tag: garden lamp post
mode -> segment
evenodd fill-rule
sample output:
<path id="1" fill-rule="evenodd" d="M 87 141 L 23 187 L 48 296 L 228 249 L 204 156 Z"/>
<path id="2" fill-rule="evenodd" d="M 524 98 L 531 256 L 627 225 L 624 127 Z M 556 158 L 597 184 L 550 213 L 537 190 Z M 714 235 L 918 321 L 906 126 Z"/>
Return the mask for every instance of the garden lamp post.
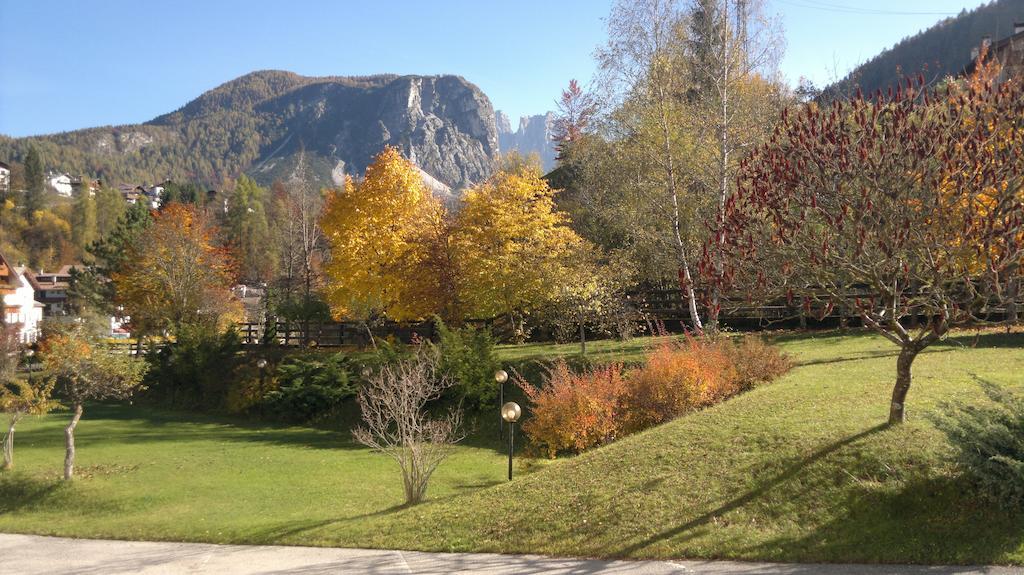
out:
<path id="1" fill-rule="evenodd" d="M 33 375 L 33 365 L 32 361 L 36 351 L 31 348 L 27 348 L 24 353 L 26 360 L 26 367 L 28 370 L 28 379 L 30 385 L 32 383 Z"/>
<path id="2" fill-rule="evenodd" d="M 508 464 L 508 481 L 512 480 L 513 457 L 514 445 L 514 426 L 521 415 L 521 408 L 516 402 L 508 402 L 503 405 L 501 409 L 501 418 L 509 423 Z"/>
<path id="3" fill-rule="evenodd" d="M 504 385 L 508 379 L 508 373 L 504 370 L 500 369 L 495 372 L 495 380 L 499 386 L 499 410 L 503 409 L 504 401 Z M 502 423 L 503 419 L 499 418 L 499 437 L 501 437 L 503 430 L 503 425 Z"/>
<path id="4" fill-rule="evenodd" d="M 265 383 L 266 370 L 268 363 L 265 358 L 260 358 L 256 363 L 257 368 L 259 369 L 260 375 L 260 411 L 261 417 L 263 414 L 264 405 L 262 399 L 266 392 L 266 381 Z"/>

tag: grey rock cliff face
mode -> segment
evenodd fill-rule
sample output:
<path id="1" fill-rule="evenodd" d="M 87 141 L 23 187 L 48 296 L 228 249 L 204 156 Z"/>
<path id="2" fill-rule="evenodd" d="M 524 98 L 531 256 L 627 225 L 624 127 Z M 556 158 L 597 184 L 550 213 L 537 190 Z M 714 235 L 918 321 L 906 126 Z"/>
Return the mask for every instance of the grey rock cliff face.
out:
<path id="1" fill-rule="evenodd" d="M 457 76 L 402 76 L 375 88 L 356 88 L 328 83 L 311 85 L 285 98 L 266 103 L 259 109 L 268 116 L 287 119 L 253 170 L 258 179 L 287 178 L 294 169 L 299 150 L 304 150 L 312 170 L 319 179 L 338 180 L 342 173 L 360 176 L 376 154 L 385 146 L 395 146 L 427 174 L 455 191 L 487 178 L 492 172 L 498 149 L 493 109 L 487 97 L 476 86 Z"/>
<path id="2" fill-rule="evenodd" d="M 535 153 L 540 157 L 543 169 L 546 173 L 554 168 L 556 152 L 552 138 L 552 126 L 554 114 L 550 112 L 542 115 L 526 116 L 521 117 L 518 130 L 512 133 L 508 117 L 499 110 L 496 114 L 496 126 L 498 134 L 498 146 L 501 153 L 516 151 L 525 156 Z"/>

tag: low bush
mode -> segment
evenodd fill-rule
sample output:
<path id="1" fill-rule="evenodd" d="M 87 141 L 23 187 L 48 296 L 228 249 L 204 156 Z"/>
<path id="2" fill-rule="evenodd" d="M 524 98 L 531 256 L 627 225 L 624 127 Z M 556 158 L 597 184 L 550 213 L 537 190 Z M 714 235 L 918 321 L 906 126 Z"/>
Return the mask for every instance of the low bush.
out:
<path id="1" fill-rule="evenodd" d="M 523 424 L 523 430 L 530 438 L 534 447 L 541 450 L 550 457 L 564 451 L 578 452 L 614 439 L 619 434 L 619 401 L 625 387 L 621 364 L 613 364 L 588 370 L 581 373 L 574 373 L 564 360 L 559 360 L 550 368 L 543 386 L 538 388 L 517 376 L 516 382 L 523 390 L 532 403 L 531 417 Z"/>
<path id="2" fill-rule="evenodd" d="M 581 451 L 622 435 L 636 432 L 668 421 L 686 413 L 714 404 L 780 376 L 790 368 L 789 360 L 776 349 L 755 337 L 711 339 L 688 337 L 683 340 L 664 343 L 650 350 L 643 365 L 624 372 L 621 364 L 573 370 L 565 360 L 561 360 L 548 370 L 541 387 L 532 386 L 520 376 L 516 379 L 532 403 L 532 414 L 522 427 L 536 446 L 550 456 L 565 451 Z"/>
<path id="3" fill-rule="evenodd" d="M 357 391 L 349 360 L 342 353 L 330 355 L 292 356 L 278 366 L 275 373 L 275 388 L 267 392 L 259 403 L 258 408 L 264 415 L 284 421 L 296 423 L 308 423 L 329 417 L 348 400 L 353 399 Z"/>
<path id="4" fill-rule="evenodd" d="M 164 346 L 155 353 L 150 353 L 146 356 L 150 366 L 145 382 L 148 398 L 176 407 L 197 408 L 212 410 L 224 409 L 227 401 L 229 383 L 234 379 L 242 343 L 234 329 L 219 333 L 205 326 L 187 327 L 180 328 L 175 342 Z"/>
<path id="5" fill-rule="evenodd" d="M 660 344 L 648 354 L 644 365 L 628 372 L 626 390 L 623 398 L 624 428 L 629 432 L 636 432 L 672 419 L 682 414 L 725 399 L 739 391 L 739 379 L 736 369 L 731 365 L 726 343 L 688 337 L 685 341 Z"/>
<path id="6" fill-rule="evenodd" d="M 993 502 L 1014 509 L 1024 508 L 1024 397 L 1013 394 L 991 383 L 983 383 L 983 388 L 990 401 L 988 405 L 944 404 L 940 414 L 933 418 L 934 423 L 947 437 L 956 450 L 958 463 L 975 484 L 980 496 Z"/>
<path id="7" fill-rule="evenodd" d="M 745 391 L 758 385 L 772 381 L 787 373 L 792 367 L 792 361 L 776 347 L 768 344 L 761 337 L 754 335 L 748 335 L 741 338 L 736 343 L 735 339 L 729 341 L 729 345 L 723 347 L 737 373 L 740 390 Z"/>
<path id="8" fill-rule="evenodd" d="M 448 391 L 467 408 L 477 410 L 485 406 L 492 406 L 497 396 L 497 386 L 494 379 L 495 371 L 500 367 L 494 352 L 494 341 L 488 329 L 468 326 L 457 329 L 447 327 L 440 319 L 435 319 L 439 337 L 437 345 L 440 353 L 439 371 L 453 380 L 455 385 Z"/>

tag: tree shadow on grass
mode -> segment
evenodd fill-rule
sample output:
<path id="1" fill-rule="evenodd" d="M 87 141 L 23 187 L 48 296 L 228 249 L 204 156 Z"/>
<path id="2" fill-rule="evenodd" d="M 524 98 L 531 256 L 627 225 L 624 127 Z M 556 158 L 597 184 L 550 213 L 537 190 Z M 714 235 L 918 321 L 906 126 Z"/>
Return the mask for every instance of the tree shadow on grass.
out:
<path id="1" fill-rule="evenodd" d="M 365 449 L 352 441 L 350 434 L 344 432 L 304 427 L 257 423 L 229 418 L 220 418 L 206 414 L 196 414 L 113 404 L 89 404 L 86 408 L 76 436 L 83 446 L 111 444 L 135 444 L 192 441 L 227 441 L 247 443 L 266 443 L 300 448 L 334 450 L 341 449 Z M 36 428 L 18 432 L 19 441 L 38 445 L 59 444 L 64 440 L 50 429 Z M 100 422 L 139 422 L 138 427 L 103 431 Z"/>
<path id="2" fill-rule="evenodd" d="M 98 499 L 94 497 L 85 497 L 76 490 L 75 486 L 55 477 L 47 478 L 11 471 L 0 474 L 0 515 L 6 515 L 25 511 L 62 509 L 75 514 L 115 514 L 133 506 L 130 502 L 113 499 Z"/>
<path id="3" fill-rule="evenodd" d="M 868 351 L 850 354 L 837 357 L 827 358 L 797 362 L 796 366 L 801 367 L 817 365 L 823 365 L 882 358 L 895 358 L 899 356 L 900 350 L 892 345 L 892 350 L 872 352 Z M 927 348 L 918 355 L 922 355 L 952 351 L 952 348 L 939 349 L 931 348 Z"/>
<path id="4" fill-rule="evenodd" d="M 61 498 L 61 491 L 67 487 L 59 481 L 40 479 L 16 472 L 9 471 L 0 476 L 0 514 L 5 514 L 33 508 Z"/>
<path id="5" fill-rule="evenodd" d="M 1012 559 L 1019 562 L 1024 545 L 1024 515 L 986 503 L 978 498 L 965 480 L 946 476 L 922 476 L 906 481 L 901 489 L 894 491 L 871 487 L 856 490 L 847 500 L 835 503 L 835 508 L 845 510 L 842 515 L 804 535 L 780 537 L 740 550 L 746 555 L 798 557 L 803 560 L 828 562 L 840 559 L 844 562 L 945 564 L 1006 564 Z"/>
<path id="6" fill-rule="evenodd" d="M 620 548 L 611 553 L 614 556 L 626 557 L 634 555 L 648 547 L 670 539 L 674 541 L 685 541 L 698 535 L 699 529 L 710 523 L 716 518 L 753 502 L 775 488 L 797 477 L 805 468 L 854 443 L 886 429 L 886 423 L 868 429 L 822 448 L 792 464 L 775 476 L 762 483 L 752 490 L 720 506 L 678 526 L 668 529 L 642 540 Z"/>
<path id="7" fill-rule="evenodd" d="M 972 348 L 993 348 L 998 349 L 1003 348 L 1024 349 L 1024 332 L 1008 333 L 1001 331 L 992 330 L 983 332 L 959 332 L 935 343 L 933 347 Z"/>
<path id="8" fill-rule="evenodd" d="M 280 544 L 288 542 L 291 538 L 303 536 L 315 531 L 333 526 L 351 522 L 365 520 L 388 515 L 409 508 L 408 504 L 399 504 L 371 512 L 345 517 L 322 519 L 299 520 L 283 522 L 250 535 L 251 543 L 258 544 Z"/>
<path id="9" fill-rule="evenodd" d="M 463 494 L 461 489 L 456 492 L 440 497 L 432 497 L 428 496 L 426 500 L 418 504 L 401 503 L 375 511 L 348 516 L 322 519 L 294 520 L 280 523 L 262 530 L 253 532 L 249 536 L 252 543 L 265 544 L 284 544 L 309 543 L 301 538 L 307 537 L 320 530 L 351 523 L 398 515 L 405 512 L 412 512 L 418 509 L 430 508 L 434 505 L 455 499 Z M 468 489 L 475 489 L 492 486 L 501 483 L 496 481 L 483 485 L 475 485 L 463 486 Z"/>

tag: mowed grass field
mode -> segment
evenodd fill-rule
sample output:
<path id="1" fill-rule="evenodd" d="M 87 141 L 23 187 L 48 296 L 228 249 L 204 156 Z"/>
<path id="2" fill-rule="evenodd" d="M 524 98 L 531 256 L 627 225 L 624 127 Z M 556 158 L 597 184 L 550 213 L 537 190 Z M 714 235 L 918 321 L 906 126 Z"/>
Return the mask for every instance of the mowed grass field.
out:
<path id="1" fill-rule="evenodd" d="M 425 504 L 404 509 L 398 471 L 389 458 L 352 445 L 347 433 L 299 428 L 273 428 L 190 414 L 152 411 L 135 407 L 90 406 L 79 428 L 80 479 L 68 486 L 57 481 L 61 463 L 63 413 L 32 419 L 19 426 L 15 471 L 0 475 L 0 531 L 88 537 L 397 548 L 422 550 L 521 552 L 602 557 L 669 558 L 725 558 L 813 562 L 1024 563 L 1024 513 L 981 503 L 951 462 L 952 449 L 927 419 L 943 400 L 982 401 L 979 379 L 1024 391 L 1024 334 L 958 334 L 925 351 L 916 362 L 907 424 L 893 428 L 883 426 L 895 370 L 895 346 L 869 333 L 780 335 L 777 340 L 799 365 L 784 378 L 718 405 L 579 456 L 536 467 L 506 484 L 504 455 L 490 430 L 469 439 L 437 473 Z M 591 344 L 590 349 L 601 358 L 634 362 L 650 341 Z M 503 346 L 503 357 L 519 362 L 575 352 L 577 346 Z"/>

